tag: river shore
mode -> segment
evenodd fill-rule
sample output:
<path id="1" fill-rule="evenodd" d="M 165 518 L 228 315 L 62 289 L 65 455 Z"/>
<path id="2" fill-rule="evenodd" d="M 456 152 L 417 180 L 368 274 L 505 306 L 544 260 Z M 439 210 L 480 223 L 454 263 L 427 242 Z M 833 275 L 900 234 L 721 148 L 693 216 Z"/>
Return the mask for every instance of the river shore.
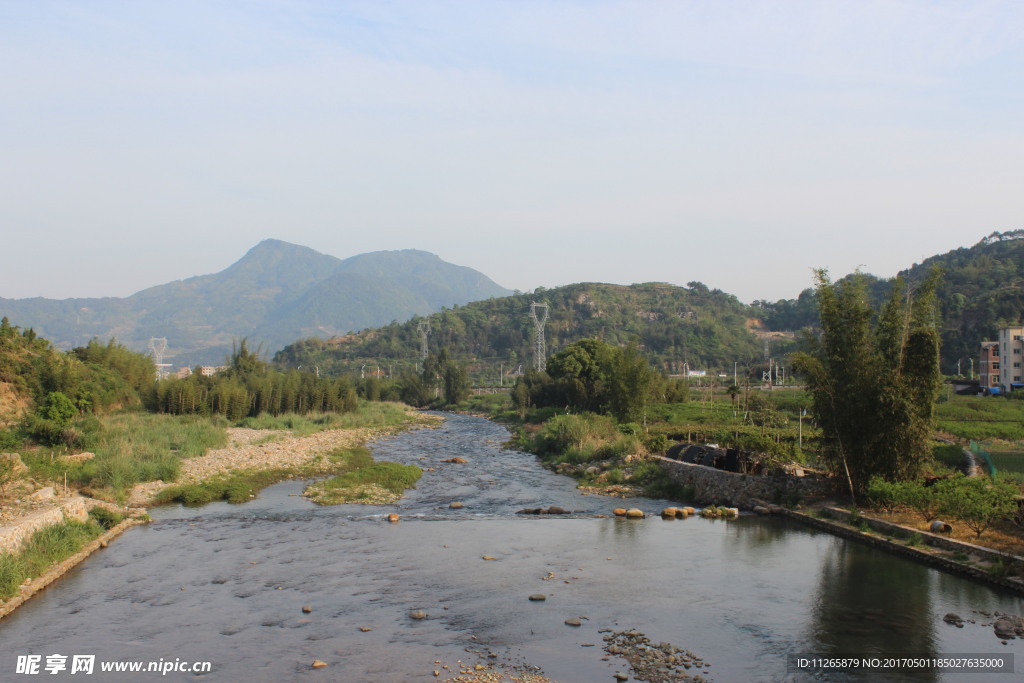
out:
<path id="1" fill-rule="evenodd" d="M 227 429 L 229 445 L 223 448 L 210 450 L 202 456 L 182 460 L 181 474 L 177 482 L 152 481 L 136 485 L 131 491 L 125 509 L 107 502 L 77 497 L 39 500 L 37 496 L 29 496 L 3 508 L 3 529 L 15 531 L 27 524 L 32 527 L 18 537 L 27 537 L 39 524 L 29 524 L 33 518 L 53 517 L 55 523 L 69 516 L 67 499 L 76 503 L 74 518 L 84 519 L 88 508 L 99 505 L 131 516 L 98 538 L 86 544 L 72 556 L 49 567 L 42 576 L 35 577 L 14 596 L 0 604 L 0 619 L 9 614 L 39 591 L 65 574 L 131 526 L 142 523 L 147 519 L 145 508 L 151 505 L 158 494 L 169 486 L 198 483 L 243 471 L 287 470 L 309 474 L 331 469 L 328 454 L 337 450 L 362 446 L 371 440 L 388 436 L 410 428 L 435 426 L 444 420 L 440 416 L 424 414 L 409 410 L 409 420 L 406 424 L 384 427 L 328 430 L 295 437 L 288 430 L 265 430 L 242 428 Z"/>

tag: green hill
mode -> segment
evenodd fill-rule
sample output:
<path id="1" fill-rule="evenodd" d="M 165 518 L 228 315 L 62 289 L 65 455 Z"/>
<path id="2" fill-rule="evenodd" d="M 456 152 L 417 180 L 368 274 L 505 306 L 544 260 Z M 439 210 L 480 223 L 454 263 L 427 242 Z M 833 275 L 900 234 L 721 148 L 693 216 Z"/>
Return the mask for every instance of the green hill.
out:
<path id="1" fill-rule="evenodd" d="M 286 346 L 274 359 L 284 366 L 313 365 L 330 374 L 363 370 L 362 365 L 390 367 L 393 373 L 415 366 L 420 356 L 421 338 L 418 331 L 421 321 L 430 322 L 429 348 L 434 352 L 442 348 L 455 358 L 475 361 L 477 371 L 496 377 L 500 366 L 512 371 L 533 364 L 534 325 L 529 316 L 532 302 L 547 303 L 550 311 L 544 334 L 549 355 L 573 341 L 594 336 L 613 344 L 624 345 L 636 337 L 644 354 L 669 374 L 682 373 L 685 368 L 727 372 L 731 377 L 734 361 L 742 366 L 761 362 L 763 346 L 748 326 L 750 309 L 733 296 L 695 282 L 683 287 L 654 283 L 627 286 L 586 283 L 475 302 L 428 316 L 330 340 L 311 338 Z"/>
<path id="2" fill-rule="evenodd" d="M 999 327 L 1020 324 L 1024 319 L 1024 229 L 1002 233 L 993 233 L 976 244 L 931 257 L 899 273 L 912 284 L 923 280 L 934 267 L 942 268 L 944 274 L 938 293 L 941 315 L 942 352 L 941 359 L 943 373 L 955 373 L 958 359 L 964 359 L 961 368 L 966 375 L 969 358 L 978 357 L 980 341 L 994 339 Z M 753 303 L 769 330 L 793 330 L 817 325 L 817 311 L 813 290 L 807 289 L 796 299 Z M 891 291 L 892 280 L 867 276 L 871 298 L 875 304 L 885 299 Z"/>

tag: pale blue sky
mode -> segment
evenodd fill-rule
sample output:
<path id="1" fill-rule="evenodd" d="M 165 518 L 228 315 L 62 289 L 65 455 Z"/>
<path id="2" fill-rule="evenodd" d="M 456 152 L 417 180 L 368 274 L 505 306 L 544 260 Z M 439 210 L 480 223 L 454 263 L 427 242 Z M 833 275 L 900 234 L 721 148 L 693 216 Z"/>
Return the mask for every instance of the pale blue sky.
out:
<path id="1" fill-rule="evenodd" d="M 263 238 L 281 238 L 342 258 L 371 250 L 417 248 L 480 270 L 504 286 L 525 290 L 580 281 L 706 283 L 744 299 L 793 297 L 811 283 L 811 267 L 828 267 L 837 277 L 857 267 L 884 277 L 936 253 L 973 244 L 992 231 L 1024 228 L 1024 8 L 1020 1 L 779 1 L 486 2 L 181 1 L 67 2 L 0 0 L 0 297 L 125 296 L 148 286 L 223 269 Z"/>

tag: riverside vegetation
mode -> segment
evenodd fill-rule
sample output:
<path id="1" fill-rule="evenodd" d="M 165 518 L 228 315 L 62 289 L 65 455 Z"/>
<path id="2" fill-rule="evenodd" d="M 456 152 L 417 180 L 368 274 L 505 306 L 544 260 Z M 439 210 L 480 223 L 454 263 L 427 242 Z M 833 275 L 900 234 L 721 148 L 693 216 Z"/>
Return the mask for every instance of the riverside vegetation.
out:
<path id="1" fill-rule="evenodd" d="M 104 345 L 95 340 L 68 353 L 59 352 L 29 329 L 24 330 L 0 320 L 0 450 L 18 455 L 0 458 L 0 505 L 5 520 L 14 519 L 27 505 L 27 496 L 49 482 L 60 490 L 123 503 L 134 485 L 153 481 L 172 482 L 206 454 L 227 444 L 229 427 L 268 430 L 270 439 L 300 439 L 329 429 L 368 437 L 412 422 L 406 405 L 368 400 L 363 388 L 346 379 L 319 378 L 315 373 L 273 370 L 243 343 L 237 346 L 224 373 L 156 383 L 150 358 L 130 351 L 112 341 Z M 271 463 L 166 488 L 155 501 L 200 504 L 214 500 L 243 502 L 264 486 L 289 477 L 335 474 L 348 478 L 329 480 L 330 494 L 319 501 L 334 504 L 350 498 L 366 503 L 366 491 L 378 489 L 396 497 L 419 476 L 391 463 L 374 463 L 365 449 L 349 447 L 310 455 L 310 462 L 280 468 Z M 7 596 L 45 567 L 67 558 L 99 534 L 111 520 L 103 509 L 95 507 L 87 524 L 72 521 L 39 530 L 18 553 L 0 553 L 0 592 Z M 87 449 L 89 455 L 65 457 Z"/>

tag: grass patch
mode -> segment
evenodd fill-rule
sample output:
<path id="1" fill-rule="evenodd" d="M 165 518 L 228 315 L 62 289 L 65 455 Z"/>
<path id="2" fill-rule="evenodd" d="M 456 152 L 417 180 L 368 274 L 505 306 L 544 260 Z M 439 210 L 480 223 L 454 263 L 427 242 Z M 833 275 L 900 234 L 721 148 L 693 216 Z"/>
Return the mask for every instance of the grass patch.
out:
<path id="1" fill-rule="evenodd" d="M 374 465 L 374 461 L 368 449 L 362 447 L 338 449 L 329 453 L 318 462 L 300 468 L 279 468 L 260 470 L 243 470 L 197 483 L 168 486 L 155 497 L 154 504 L 180 503 L 187 506 L 198 506 L 217 501 L 224 501 L 234 504 L 244 503 L 255 497 L 261 489 L 291 478 L 312 477 L 319 474 L 344 474 Z"/>
<path id="2" fill-rule="evenodd" d="M 312 501 L 323 504 L 360 503 L 378 504 L 392 502 L 400 498 L 405 489 L 415 486 L 423 473 L 419 467 L 386 461 L 379 461 L 317 483 L 307 489 L 306 494 Z"/>
<path id="3" fill-rule="evenodd" d="M 51 566 L 66 559 L 103 533 L 104 528 L 94 520 L 86 522 L 69 521 L 44 527 L 34 534 L 19 553 L 0 553 L 0 598 L 6 599 L 16 594 L 26 579 L 38 577 Z"/>
<path id="4" fill-rule="evenodd" d="M 246 470 L 195 484 L 184 484 L 167 487 L 155 497 L 154 504 L 182 503 L 187 506 L 198 506 L 217 501 L 225 501 L 235 504 L 246 502 L 255 496 L 262 488 L 290 478 L 296 474 L 294 470 L 286 468 L 252 471 Z"/>
<path id="5" fill-rule="evenodd" d="M 69 484 L 90 489 L 91 494 L 106 490 L 109 498 L 122 498 L 127 489 L 140 482 L 156 480 L 173 481 L 178 477 L 181 458 L 200 456 L 210 449 L 226 445 L 226 421 L 221 418 L 132 413 L 102 417 L 98 430 L 86 446 L 96 457 L 81 463 L 66 463 L 49 452 L 38 451 L 23 456 L 23 460 L 30 470 L 30 477 L 62 484 L 66 475 Z"/>

